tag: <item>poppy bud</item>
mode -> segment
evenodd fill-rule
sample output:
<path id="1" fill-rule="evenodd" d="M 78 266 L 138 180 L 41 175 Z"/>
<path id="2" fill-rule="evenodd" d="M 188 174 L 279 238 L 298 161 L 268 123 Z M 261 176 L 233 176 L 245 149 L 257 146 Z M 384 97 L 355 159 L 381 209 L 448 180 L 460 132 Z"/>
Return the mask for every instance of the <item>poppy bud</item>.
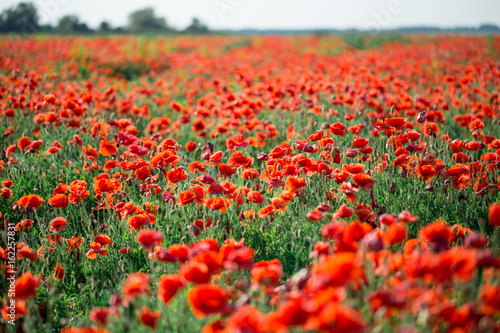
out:
<path id="1" fill-rule="evenodd" d="M 370 233 L 364 237 L 363 240 L 364 245 L 371 251 L 376 252 L 383 250 L 384 247 L 382 238 L 375 233 Z"/>
<path id="2" fill-rule="evenodd" d="M 327 212 L 331 211 L 332 208 L 328 205 L 325 203 L 320 203 L 322 204 L 318 205 L 317 210 L 318 210 L 322 212 Z"/>
<path id="3" fill-rule="evenodd" d="M 498 262 L 495 257 L 490 251 L 491 250 L 483 250 L 478 252 L 477 257 L 477 267 L 480 268 L 496 267 L 498 266 Z"/>
<path id="4" fill-rule="evenodd" d="M 203 150 L 207 150 L 208 149 L 212 155 L 214 150 L 214 145 L 210 142 L 206 143 L 203 147 Z"/>
<path id="5" fill-rule="evenodd" d="M 260 152 L 257 157 L 257 159 L 260 161 L 264 161 L 262 160 L 267 161 L 269 159 L 269 155 L 263 152 Z"/>
<path id="6" fill-rule="evenodd" d="M 426 118 L 426 112 L 424 111 L 420 113 L 417 118 L 417 122 L 421 123 L 421 124 L 425 122 Z"/>
<path id="7" fill-rule="evenodd" d="M 117 307 L 121 305 L 122 301 L 118 293 L 113 293 L 110 298 L 109 303 L 110 306 L 113 307 Z"/>
<path id="8" fill-rule="evenodd" d="M 357 156 L 357 150 L 351 149 L 347 149 L 345 153 L 345 156 L 351 158 L 353 158 Z"/>
<path id="9" fill-rule="evenodd" d="M 242 279 L 240 279 L 235 282 L 235 287 L 240 290 L 247 290 L 249 288 L 249 284 L 246 280 Z"/>
<path id="10" fill-rule="evenodd" d="M 200 229 L 199 227 L 195 225 L 191 225 L 190 228 L 190 232 L 192 236 L 196 238 L 197 237 L 200 235 Z"/>
<path id="11" fill-rule="evenodd" d="M 487 236 L 479 233 L 477 232 L 472 232 L 470 233 L 469 233 L 465 236 L 464 245 L 469 248 L 482 248 L 486 246 L 488 242 Z"/>
<path id="12" fill-rule="evenodd" d="M 304 152 L 310 153 L 314 150 L 312 146 L 309 145 L 305 145 L 303 149 Z"/>

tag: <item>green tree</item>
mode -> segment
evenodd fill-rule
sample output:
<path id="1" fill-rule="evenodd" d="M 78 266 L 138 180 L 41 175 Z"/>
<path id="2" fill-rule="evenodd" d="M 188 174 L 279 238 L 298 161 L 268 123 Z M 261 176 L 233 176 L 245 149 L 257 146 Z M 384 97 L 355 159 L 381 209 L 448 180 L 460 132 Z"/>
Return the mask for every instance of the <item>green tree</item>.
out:
<path id="1" fill-rule="evenodd" d="M 99 26 L 99 32 L 108 32 L 112 31 L 112 28 L 108 22 L 104 21 L 102 21 Z"/>
<path id="2" fill-rule="evenodd" d="M 38 13 L 36 7 L 32 3 L 22 2 L 17 5 L 17 7 L 12 7 L 5 10 L 0 14 L 0 32 L 9 32 L 30 33 L 34 33 L 40 31 L 39 18 Z"/>
<path id="3" fill-rule="evenodd" d="M 89 33 L 93 31 L 84 23 L 80 22 L 78 17 L 74 15 L 66 15 L 60 19 L 56 28 L 56 31 L 62 33 Z"/>
<path id="4" fill-rule="evenodd" d="M 209 32 L 209 31 L 208 27 L 204 24 L 197 18 L 193 18 L 191 23 L 184 31 L 185 33 L 192 34 L 205 34 Z"/>
<path id="5" fill-rule="evenodd" d="M 167 32 L 172 30 L 168 25 L 166 19 L 161 17 L 156 17 L 155 13 L 153 8 L 146 8 L 144 9 L 138 10 L 130 14 L 128 20 L 129 21 L 128 26 L 129 31 L 134 33 L 151 32 Z"/>

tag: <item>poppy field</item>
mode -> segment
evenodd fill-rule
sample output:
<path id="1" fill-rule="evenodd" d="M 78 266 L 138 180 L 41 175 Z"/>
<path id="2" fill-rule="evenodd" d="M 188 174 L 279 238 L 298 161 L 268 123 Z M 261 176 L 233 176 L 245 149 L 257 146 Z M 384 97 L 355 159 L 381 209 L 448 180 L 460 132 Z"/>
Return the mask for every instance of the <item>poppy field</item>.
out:
<path id="1" fill-rule="evenodd" d="M 0 215 L 1 219 L 0 262 L 1 329 L 7 332 L 263 332 L 500 332 L 500 37 L 474 36 L 407 36 L 389 39 L 377 37 L 362 51 L 341 36 L 182 36 L 170 37 L 140 36 L 74 37 L 38 36 L 25 39 L 0 37 Z"/>

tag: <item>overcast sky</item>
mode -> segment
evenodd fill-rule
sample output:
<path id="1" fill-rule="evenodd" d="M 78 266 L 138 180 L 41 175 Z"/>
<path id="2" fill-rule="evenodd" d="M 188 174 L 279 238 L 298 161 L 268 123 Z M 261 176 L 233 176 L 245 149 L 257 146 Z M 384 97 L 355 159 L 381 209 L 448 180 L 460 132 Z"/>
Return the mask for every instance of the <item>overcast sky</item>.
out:
<path id="1" fill-rule="evenodd" d="M 43 23 L 55 23 L 61 17 L 68 14 L 76 14 L 91 27 L 96 27 L 104 20 L 115 26 L 122 26 L 126 24 L 128 15 L 132 11 L 149 6 L 155 8 L 157 15 L 165 17 L 170 25 L 181 29 L 189 24 L 192 17 L 197 17 L 212 29 L 240 29 L 244 28 L 273 29 L 279 28 L 290 29 L 341 28 L 375 29 L 427 25 L 443 27 L 466 26 L 478 26 L 484 23 L 492 23 L 500 26 L 500 0 L 494 0 L 301 0 L 147 0 L 143 1 L 121 0 L 33 0 L 39 11 Z M 0 9 L 8 8 L 20 2 L 15 0 L 1 0 Z"/>

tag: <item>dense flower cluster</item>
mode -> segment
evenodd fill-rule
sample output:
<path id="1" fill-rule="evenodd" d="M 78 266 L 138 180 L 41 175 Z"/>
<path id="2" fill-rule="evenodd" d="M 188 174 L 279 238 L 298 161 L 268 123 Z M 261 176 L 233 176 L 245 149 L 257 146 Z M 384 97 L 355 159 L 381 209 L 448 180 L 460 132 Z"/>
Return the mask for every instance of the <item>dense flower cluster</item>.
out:
<path id="1" fill-rule="evenodd" d="M 1 276 L 16 274 L 16 318 L 30 330 L 62 329 L 63 333 L 121 331 L 138 327 L 183 332 L 178 316 L 206 332 L 285 332 L 289 331 L 352 332 L 401 329 L 410 332 L 426 330 L 490 332 L 500 330 L 500 163 L 500 86 L 499 37 L 409 37 L 408 44 L 390 43 L 363 52 L 347 48 L 335 55 L 332 50 L 345 47 L 337 37 L 291 37 L 219 37 L 166 39 L 55 37 L 24 40 L 2 39 L 0 56 L 1 208 L 2 225 L 15 224 L 16 269 L 8 264 L 8 247 L 0 247 Z M 9 321 L 8 297 L 3 294 L 2 320 Z M 47 324 L 54 311 L 57 324 Z"/>

